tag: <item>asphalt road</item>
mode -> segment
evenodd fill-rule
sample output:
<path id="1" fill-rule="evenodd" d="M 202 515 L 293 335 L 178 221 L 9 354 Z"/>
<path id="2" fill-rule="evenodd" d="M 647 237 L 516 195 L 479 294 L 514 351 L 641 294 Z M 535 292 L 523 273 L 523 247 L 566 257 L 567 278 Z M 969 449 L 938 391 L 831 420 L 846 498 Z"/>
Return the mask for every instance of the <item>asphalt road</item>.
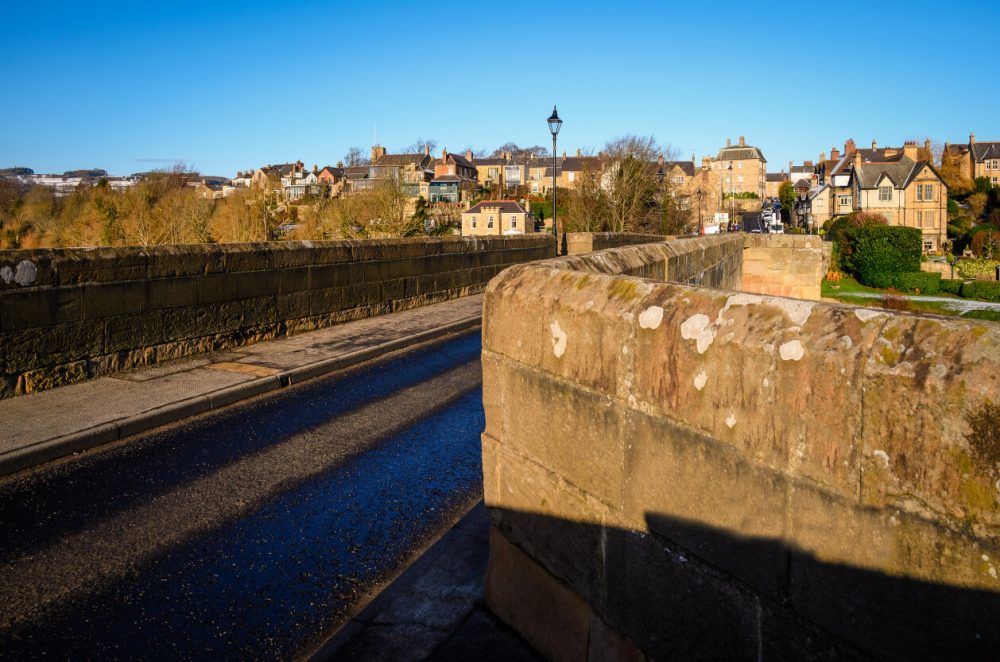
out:
<path id="1" fill-rule="evenodd" d="M 290 659 L 307 651 L 330 632 L 366 594 L 393 575 L 415 551 L 448 527 L 481 494 L 480 433 L 484 426 L 481 398 L 480 336 L 477 332 L 242 404 L 0 481 L 0 657 L 15 659 Z"/>

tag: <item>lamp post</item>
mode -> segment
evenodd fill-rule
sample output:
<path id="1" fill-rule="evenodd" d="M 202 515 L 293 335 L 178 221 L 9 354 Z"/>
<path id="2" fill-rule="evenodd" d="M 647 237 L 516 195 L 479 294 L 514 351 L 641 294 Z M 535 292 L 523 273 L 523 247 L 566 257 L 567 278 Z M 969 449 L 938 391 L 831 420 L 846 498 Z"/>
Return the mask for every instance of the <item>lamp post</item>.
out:
<path id="1" fill-rule="evenodd" d="M 730 187 L 730 192 L 731 210 L 729 222 L 731 223 L 734 222 L 735 210 L 734 185 L 733 180 L 733 172 L 732 162 L 730 162 L 728 166 L 728 170 Z M 727 230 L 728 232 L 728 225 Z"/>
<path id="2" fill-rule="evenodd" d="M 699 236 L 704 234 L 704 230 L 702 216 L 702 204 L 703 192 L 701 188 L 697 188 L 696 194 L 698 201 L 698 215 L 699 221 L 698 232 Z"/>
<path id="3" fill-rule="evenodd" d="M 556 251 L 558 256 L 560 251 L 557 224 L 557 185 L 556 181 L 557 159 L 557 136 L 562 124 L 562 120 L 558 117 L 556 106 L 554 106 L 552 114 L 547 120 L 548 126 L 552 136 L 552 199 L 553 203 L 552 208 L 552 223 L 553 235 L 556 240 Z"/>
<path id="4" fill-rule="evenodd" d="M 665 173 L 661 164 L 656 173 L 656 178 L 658 182 L 660 198 L 659 200 L 661 228 L 662 233 L 666 236 L 666 225 L 664 215 L 664 205 L 663 184 L 665 177 Z"/>

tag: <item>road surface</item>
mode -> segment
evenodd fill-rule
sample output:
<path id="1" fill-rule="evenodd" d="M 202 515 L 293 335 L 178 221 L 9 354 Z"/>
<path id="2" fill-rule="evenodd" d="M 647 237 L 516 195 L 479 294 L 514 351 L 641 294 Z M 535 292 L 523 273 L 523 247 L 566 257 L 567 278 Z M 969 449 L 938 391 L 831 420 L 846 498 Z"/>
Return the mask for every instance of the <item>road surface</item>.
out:
<path id="1" fill-rule="evenodd" d="M 396 574 L 412 554 L 444 531 L 481 494 L 480 434 L 484 426 L 481 398 L 480 335 L 478 331 L 255 400 L 0 480 L 0 655 L 9 659 L 289 659 L 306 652 L 329 633 L 365 595 Z"/>

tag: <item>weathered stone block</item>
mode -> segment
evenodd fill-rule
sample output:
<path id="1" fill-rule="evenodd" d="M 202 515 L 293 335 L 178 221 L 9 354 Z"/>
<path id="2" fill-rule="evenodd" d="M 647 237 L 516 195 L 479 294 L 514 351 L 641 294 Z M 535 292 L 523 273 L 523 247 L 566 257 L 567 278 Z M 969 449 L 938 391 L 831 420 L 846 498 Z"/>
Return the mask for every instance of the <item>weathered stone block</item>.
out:
<path id="1" fill-rule="evenodd" d="M 83 287 L 69 287 L 67 288 L 41 288 L 17 291 L 17 290 L 0 293 L 0 331 L 5 331 L 50 326 L 57 324 L 81 320 L 83 316 Z"/>
<path id="2" fill-rule="evenodd" d="M 633 530 L 650 530 L 688 550 L 775 599 L 781 600 L 786 583 L 787 555 L 776 546 L 784 535 L 787 481 L 781 473 L 757 466 L 740 452 L 725 444 L 664 419 L 633 412 L 625 471 L 626 506 L 624 519 Z M 759 539 L 776 544 L 749 545 L 747 539 Z M 701 527 L 714 529 L 715 535 L 705 535 Z M 690 522 L 698 522 L 700 527 L 691 527 Z"/>
<path id="3" fill-rule="evenodd" d="M 196 305 L 199 299 L 200 276 L 187 276 L 141 281 L 141 309 L 145 311 Z"/>
<path id="4" fill-rule="evenodd" d="M 140 312 L 142 308 L 142 283 L 138 281 L 98 283 L 85 286 L 83 293 L 83 315 L 85 320 L 98 320 L 110 317 Z"/>
<path id="5" fill-rule="evenodd" d="M 570 590 L 561 584 L 495 530 L 491 528 L 490 539 L 491 552 L 486 581 L 486 601 L 493 613 L 516 629 L 532 646 L 550 660 L 574 662 L 587 659 L 588 649 L 588 636 L 591 614 L 587 604 Z"/>

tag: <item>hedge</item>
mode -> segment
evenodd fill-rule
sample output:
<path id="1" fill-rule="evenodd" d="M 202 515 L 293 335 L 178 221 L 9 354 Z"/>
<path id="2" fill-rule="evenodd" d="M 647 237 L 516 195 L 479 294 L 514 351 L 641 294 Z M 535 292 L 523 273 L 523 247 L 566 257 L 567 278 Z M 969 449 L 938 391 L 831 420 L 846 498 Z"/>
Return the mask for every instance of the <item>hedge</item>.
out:
<path id="1" fill-rule="evenodd" d="M 960 294 L 961 287 L 964 281 L 960 279 L 948 279 L 942 278 L 940 281 L 940 291 L 951 294 L 956 295 Z"/>
<path id="2" fill-rule="evenodd" d="M 851 261 L 853 267 L 862 283 L 871 287 L 884 288 L 891 286 L 893 277 L 904 272 L 919 272 L 922 252 L 922 234 L 921 229 L 897 226 L 870 225 L 849 231 L 851 242 L 853 246 Z"/>
<path id="3" fill-rule="evenodd" d="M 960 292 L 961 296 L 967 298 L 995 302 L 1000 302 L 1000 282 L 994 281 L 971 281 L 963 285 Z"/>
<path id="4" fill-rule="evenodd" d="M 891 286 L 900 291 L 905 292 L 914 292 L 920 294 L 931 295 L 939 293 L 941 282 L 941 273 L 917 272 L 911 272 L 899 273 L 892 276 L 891 281 Z"/>

